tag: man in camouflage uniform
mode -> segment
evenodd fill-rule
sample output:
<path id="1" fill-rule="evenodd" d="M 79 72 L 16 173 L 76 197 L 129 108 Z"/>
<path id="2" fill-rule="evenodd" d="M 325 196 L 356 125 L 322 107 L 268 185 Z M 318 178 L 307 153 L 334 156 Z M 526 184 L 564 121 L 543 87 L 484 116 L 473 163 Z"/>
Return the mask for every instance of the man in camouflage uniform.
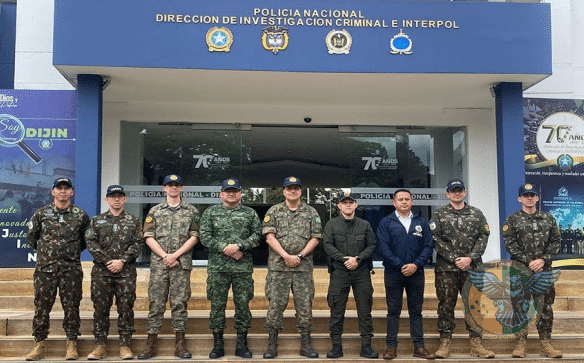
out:
<path id="1" fill-rule="evenodd" d="M 437 325 L 440 336 L 440 346 L 435 353 L 437 358 L 446 358 L 450 356 L 452 334 L 456 326 L 454 312 L 458 296 L 462 291 L 468 275 L 467 270 L 473 269 L 482 264 L 482 256 L 486 248 L 490 232 L 487 220 L 479 209 L 468 205 L 465 201 L 467 193 L 463 181 L 459 179 L 454 179 L 447 182 L 446 195 L 451 203 L 435 211 L 429 224 L 433 238 L 436 251 L 435 281 L 436 293 L 439 300 Z M 466 328 L 469 333 L 471 344 L 470 356 L 490 358 L 496 357 L 494 352 L 488 350 L 483 347 L 481 334 L 473 330 L 465 320 Z"/>
<path id="2" fill-rule="evenodd" d="M 252 354 L 249 350 L 247 344 L 247 332 L 252 318 L 248 302 L 253 298 L 254 288 L 254 282 L 252 278 L 253 266 L 251 250 L 258 245 L 262 227 L 258 215 L 253 209 L 240 204 L 242 196 L 240 182 L 236 179 L 228 179 L 223 181 L 220 195 L 222 203 L 208 208 L 201 217 L 200 225 L 201 243 L 209 249 L 207 288 L 207 296 L 211 303 L 209 326 L 213 331 L 214 346 L 208 357 L 215 359 L 224 356 L 224 347 L 223 332 L 226 327 L 225 311 L 230 287 L 232 288 L 235 308 L 235 327 L 237 331 L 237 342 L 235 355 L 245 358 L 252 358 Z"/>
<path id="3" fill-rule="evenodd" d="M 552 260 L 558 254 L 561 244 L 561 235 L 556 220 L 551 214 L 537 210 L 537 203 L 539 199 L 539 195 L 535 187 L 530 184 L 525 184 L 520 187 L 518 201 L 523 205 L 521 210 L 508 216 L 502 228 L 506 248 L 512 259 L 525 265 L 534 273 L 552 270 Z M 551 344 L 551 336 L 553 321 L 553 312 L 552 308 L 555 298 L 555 288 L 553 284 L 544 294 L 542 314 L 536 325 L 538 330 L 542 352 L 542 355 L 554 358 L 562 358 L 562 352 L 554 348 Z M 525 357 L 525 351 L 527 335 L 518 336 L 518 340 L 512 355 L 517 358 Z"/>
<path id="4" fill-rule="evenodd" d="M 341 192 L 337 204 L 341 215 L 330 220 L 325 226 L 323 238 L 324 249 L 329 258 L 330 281 L 327 298 L 331 311 L 329 323 L 330 333 L 333 345 L 331 350 L 327 354 L 327 358 L 338 358 L 343 356 L 342 341 L 343 326 L 346 306 L 350 289 L 352 288 L 357 308 L 359 327 L 361 335 L 361 347 L 360 356 L 368 358 L 378 358 L 379 354 L 371 348 L 371 339 L 373 335 L 373 324 L 371 315 L 373 295 L 373 287 L 371 279 L 372 258 L 376 245 L 375 235 L 369 223 L 362 219 L 355 216 L 355 211 L 358 205 L 354 195 L 348 192 Z"/>
<path id="5" fill-rule="evenodd" d="M 127 199 L 123 187 L 116 185 L 110 185 L 107 190 L 105 199 L 109 206 L 108 211 L 93 218 L 90 227 L 86 233 L 87 248 L 92 255 L 94 264 L 91 275 L 91 296 L 94 306 L 94 335 L 96 342 L 96 347 L 88 356 L 89 361 L 106 358 L 106 343 L 110 325 L 110 311 L 115 295 L 118 314 L 118 329 L 120 340 L 120 358 L 125 359 L 134 359 L 133 353 L 130 348 L 132 334 L 134 330 L 134 313 L 133 308 L 136 297 L 136 272 L 135 261 L 141 252 L 143 240 L 140 219 L 124 211 L 124 205 Z"/>
<path id="6" fill-rule="evenodd" d="M 58 288 L 64 314 L 63 325 L 67 338 L 66 347 L 66 360 L 74 360 L 78 358 L 77 347 L 77 338 L 80 334 L 79 330 L 80 324 L 79 307 L 82 296 L 82 284 L 83 274 L 80 259 L 80 254 L 86 247 L 84 236 L 90 224 L 90 220 L 86 212 L 71 203 L 71 198 L 74 193 L 72 182 L 67 178 L 59 178 L 54 181 L 51 193 L 54 199 L 53 203 L 41 208 L 35 212 L 29 223 L 28 242 L 37 253 L 36 265 L 34 275 L 35 299 L 35 313 L 33 321 L 33 333 L 35 344 L 32 351 L 26 356 L 26 360 L 37 360 L 43 358 L 45 349 L 45 340 L 49 333 L 49 314 L 54 304 Z"/>
<path id="7" fill-rule="evenodd" d="M 181 199 L 181 192 L 183 188 L 183 181 L 181 177 L 176 175 L 167 175 L 163 182 L 166 197 L 165 201 L 151 208 L 145 220 L 143 229 L 145 241 L 152 251 L 150 265 L 151 272 L 148 291 L 150 304 L 147 322 L 147 330 L 148 336 L 146 349 L 137 357 L 141 359 L 148 359 L 155 356 L 157 336 L 160 331 L 167 301 L 170 300 L 170 306 L 172 310 L 172 325 L 176 336 L 175 355 L 180 358 L 192 358 L 191 354 L 187 349 L 185 343 L 185 333 L 187 328 L 188 318 L 187 307 L 191 295 L 190 278 L 192 267 L 192 249 L 198 241 L 199 235 L 199 229 L 198 224 L 199 214 L 196 208 Z"/>
<path id="8" fill-rule="evenodd" d="M 268 260 L 268 274 L 265 287 L 265 294 L 269 301 L 269 305 L 265 324 L 265 328 L 269 334 L 269 343 L 263 358 L 271 359 L 277 357 L 277 338 L 279 331 L 283 331 L 282 317 L 288 303 L 290 290 L 292 289 L 296 313 L 298 320 L 297 328 L 301 336 L 301 344 L 300 355 L 312 358 L 318 358 L 318 354 L 311 346 L 310 335 L 314 327 L 312 317 L 312 301 L 315 293 L 313 275 L 313 263 L 311 254 L 318 244 L 322 234 L 321 220 L 316 210 L 301 201 L 302 192 L 300 179 L 290 176 L 283 181 L 283 193 L 285 201 L 271 207 L 264 218 L 262 231 L 270 248 Z"/>

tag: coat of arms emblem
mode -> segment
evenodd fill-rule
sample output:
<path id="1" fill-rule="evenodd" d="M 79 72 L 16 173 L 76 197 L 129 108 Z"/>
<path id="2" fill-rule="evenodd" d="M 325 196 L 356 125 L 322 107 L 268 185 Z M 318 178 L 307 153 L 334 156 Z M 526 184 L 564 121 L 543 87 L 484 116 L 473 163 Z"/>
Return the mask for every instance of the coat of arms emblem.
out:
<path id="1" fill-rule="evenodd" d="M 276 55 L 278 52 L 287 48 L 289 41 L 288 29 L 284 27 L 280 26 L 272 26 L 265 28 L 262 32 L 262 44 L 265 49 L 271 51 Z"/>

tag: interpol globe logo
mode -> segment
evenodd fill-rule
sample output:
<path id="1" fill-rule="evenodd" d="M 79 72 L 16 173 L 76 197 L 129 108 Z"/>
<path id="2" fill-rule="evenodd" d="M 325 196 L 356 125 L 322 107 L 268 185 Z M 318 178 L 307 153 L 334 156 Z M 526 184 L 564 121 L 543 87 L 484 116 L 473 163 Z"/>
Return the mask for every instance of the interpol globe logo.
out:
<path id="1" fill-rule="evenodd" d="M 413 47 L 412 41 L 409 36 L 407 36 L 400 28 L 400 32 L 393 37 L 390 41 L 390 53 L 393 54 L 408 54 L 406 55 L 412 54 L 412 45 Z"/>
<path id="2" fill-rule="evenodd" d="M 542 314 L 544 294 L 559 277 L 560 271 L 556 270 L 534 273 L 526 266 L 515 261 L 501 260 L 485 263 L 473 271 L 469 270 L 467 280 L 463 288 L 462 294 L 466 321 L 472 328 L 486 338 L 504 340 L 511 340 L 527 334 L 528 330 L 535 325 Z"/>

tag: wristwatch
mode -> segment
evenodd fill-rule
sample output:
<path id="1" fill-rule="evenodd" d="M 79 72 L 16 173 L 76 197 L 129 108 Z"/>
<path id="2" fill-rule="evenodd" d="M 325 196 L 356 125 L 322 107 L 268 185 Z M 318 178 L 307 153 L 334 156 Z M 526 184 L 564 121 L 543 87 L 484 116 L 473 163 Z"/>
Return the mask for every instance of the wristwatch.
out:
<path id="1" fill-rule="evenodd" d="M 357 263 L 360 263 L 361 259 L 359 256 L 356 256 L 356 259 Z"/>
<path id="2" fill-rule="evenodd" d="M 242 248 L 244 248 L 242 243 L 240 242 L 241 243 L 237 243 L 237 246 L 240 251 L 244 249 Z"/>
<path id="3" fill-rule="evenodd" d="M 304 258 L 305 257 L 301 254 L 303 253 L 298 253 L 297 256 L 300 260 L 303 260 Z"/>

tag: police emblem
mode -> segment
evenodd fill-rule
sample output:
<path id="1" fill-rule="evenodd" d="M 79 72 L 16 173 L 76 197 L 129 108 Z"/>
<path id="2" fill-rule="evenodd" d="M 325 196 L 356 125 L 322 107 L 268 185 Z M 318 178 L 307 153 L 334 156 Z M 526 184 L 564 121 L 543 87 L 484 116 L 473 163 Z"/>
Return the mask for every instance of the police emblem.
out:
<path id="1" fill-rule="evenodd" d="M 52 140 L 48 139 L 41 139 L 39 142 L 39 147 L 44 150 L 47 150 L 51 148 L 53 144 Z"/>
<path id="2" fill-rule="evenodd" d="M 290 177 L 289 180 L 291 182 L 295 182 L 298 180 L 294 177 Z"/>
<path id="3" fill-rule="evenodd" d="M 328 54 L 349 54 L 352 43 L 352 38 L 348 31 L 344 30 L 335 30 L 333 29 L 327 34 L 325 42 L 328 49 Z"/>
<path id="4" fill-rule="evenodd" d="M 269 51 L 272 51 L 274 55 L 277 55 L 279 51 L 284 50 L 287 48 L 289 42 L 288 29 L 284 27 L 280 26 L 269 26 L 271 27 L 264 28 L 262 32 L 262 39 L 261 37 L 263 48 Z"/>
<path id="5" fill-rule="evenodd" d="M 235 183 L 235 181 L 234 180 L 230 180 L 226 183 L 229 185 L 234 185 Z"/>
<path id="6" fill-rule="evenodd" d="M 265 223 L 269 222 L 270 220 L 270 216 L 266 215 L 263 221 Z"/>
<path id="7" fill-rule="evenodd" d="M 436 228 L 436 224 L 433 220 L 429 225 L 430 229 L 433 230 Z"/>
<path id="8" fill-rule="evenodd" d="M 506 232 L 509 228 L 508 224 L 504 224 L 503 229 L 502 227 L 503 232 Z"/>
<path id="9" fill-rule="evenodd" d="M 422 232 L 422 226 L 418 225 L 417 226 L 416 224 L 415 229 L 417 232 Z"/>
<path id="10" fill-rule="evenodd" d="M 228 28 L 224 27 L 213 27 L 208 30 L 206 36 L 206 41 L 208 48 L 210 52 L 229 52 L 231 46 L 233 42 L 233 36 L 231 32 Z"/>
<path id="11" fill-rule="evenodd" d="M 346 192 L 345 190 L 344 195 L 346 197 L 348 197 L 352 194 L 350 192 Z"/>
<path id="12" fill-rule="evenodd" d="M 412 54 L 412 41 L 400 28 L 400 32 L 393 37 L 390 41 L 390 53 L 393 54 L 408 54 L 406 55 Z"/>
<path id="13" fill-rule="evenodd" d="M 178 179 L 179 178 L 175 175 L 171 175 L 170 178 L 170 180 L 174 180 L 173 181 Z"/>

